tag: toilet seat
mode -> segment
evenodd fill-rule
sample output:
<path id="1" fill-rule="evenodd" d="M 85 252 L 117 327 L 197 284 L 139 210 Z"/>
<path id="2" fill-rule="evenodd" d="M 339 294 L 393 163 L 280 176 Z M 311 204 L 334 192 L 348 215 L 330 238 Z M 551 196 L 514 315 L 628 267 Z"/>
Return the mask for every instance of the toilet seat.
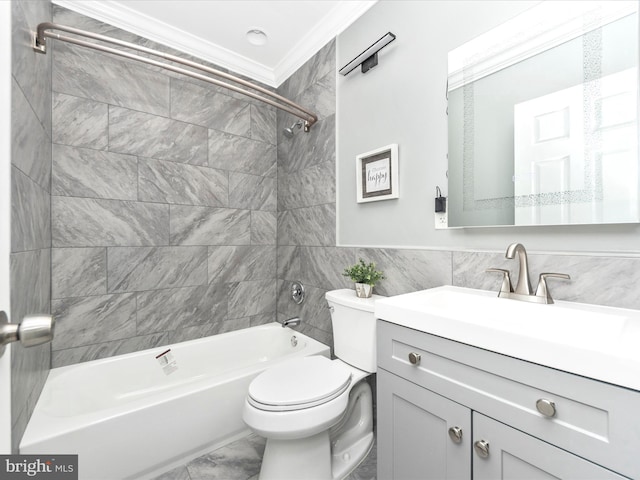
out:
<path id="1" fill-rule="evenodd" d="M 334 362 L 323 356 L 310 356 L 301 358 L 292 359 L 279 365 L 266 370 L 255 378 L 250 384 L 247 400 L 255 408 L 267 411 L 282 412 L 300 410 L 324 404 L 338 397 L 348 389 L 351 383 L 352 375 L 350 371 L 338 362 Z"/>

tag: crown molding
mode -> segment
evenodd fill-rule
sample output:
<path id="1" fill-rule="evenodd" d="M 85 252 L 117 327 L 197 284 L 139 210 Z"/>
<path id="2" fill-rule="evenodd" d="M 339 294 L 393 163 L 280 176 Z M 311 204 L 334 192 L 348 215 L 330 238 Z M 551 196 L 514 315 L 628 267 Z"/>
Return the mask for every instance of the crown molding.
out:
<path id="1" fill-rule="evenodd" d="M 346 28 L 378 1 L 376 0 L 342 1 L 296 44 L 291 49 L 280 63 L 273 69 L 180 29 L 129 8 L 120 1 L 110 0 L 53 0 L 54 4 L 101 21 L 214 64 L 272 87 L 277 87 L 301 66 L 323 46 Z"/>
<path id="2" fill-rule="evenodd" d="M 201 38 L 190 33 L 154 19 L 130 8 L 118 1 L 110 0 L 53 0 L 54 4 L 101 21 L 203 60 L 210 62 L 239 74 L 244 75 L 269 86 L 276 87 L 273 72 L 270 68 L 237 54 L 214 43 L 205 41 Z"/>
<path id="3" fill-rule="evenodd" d="M 275 81 L 279 85 L 287 79 L 326 44 L 342 32 L 375 4 L 379 0 L 342 1 L 311 29 L 298 43 L 294 45 L 284 58 L 277 64 L 273 71 Z"/>

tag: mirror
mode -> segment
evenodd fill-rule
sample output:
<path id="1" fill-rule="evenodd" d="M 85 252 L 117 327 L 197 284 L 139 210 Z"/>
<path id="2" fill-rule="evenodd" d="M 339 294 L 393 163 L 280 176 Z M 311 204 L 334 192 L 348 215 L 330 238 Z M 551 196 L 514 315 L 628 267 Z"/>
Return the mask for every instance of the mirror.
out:
<path id="1" fill-rule="evenodd" d="M 638 55 L 638 1 L 546 1 L 449 53 L 448 88 L 449 170 L 448 215 L 449 227 L 477 226 L 639 223 L 638 127 L 637 123 Z"/>

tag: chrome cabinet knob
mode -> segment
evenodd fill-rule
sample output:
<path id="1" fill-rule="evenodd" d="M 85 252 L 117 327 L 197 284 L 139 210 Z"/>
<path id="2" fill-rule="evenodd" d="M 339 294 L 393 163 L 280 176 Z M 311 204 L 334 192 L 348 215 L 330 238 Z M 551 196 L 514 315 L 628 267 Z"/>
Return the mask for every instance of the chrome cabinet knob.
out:
<path id="1" fill-rule="evenodd" d="M 413 365 L 419 365 L 421 360 L 421 356 L 419 353 L 411 352 L 408 356 L 409 362 Z"/>
<path id="2" fill-rule="evenodd" d="M 481 457 L 482 458 L 488 458 L 489 456 L 489 444 L 487 441 L 483 440 L 479 440 L 474 443 L 474 450 L 476 451 L 477 455 Z"/>
<path id="3" fill-rule="evenodd" d="M 461 443 L 462 441 L 463 433 L 462 429 L 456 426 L 455 426 L 448 428 L 448 433 L 451 439 L 454 443 Z"/>
<path id="4" fill-rule="evenodd" d="M 536 407 L 539 412 L 543 415 L 550 418 L 556 416 L 556 407 L 553 401 L 547 399 L 541 398 L 536 401 Z"/>

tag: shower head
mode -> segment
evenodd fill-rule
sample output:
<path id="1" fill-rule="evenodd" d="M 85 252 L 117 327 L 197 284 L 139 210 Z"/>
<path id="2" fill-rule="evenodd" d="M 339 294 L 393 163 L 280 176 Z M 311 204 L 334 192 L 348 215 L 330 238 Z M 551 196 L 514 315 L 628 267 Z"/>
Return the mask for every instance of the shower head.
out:
<path id="1" fill-rule="evenodd" d="M 287 138 L 291 138 L 293 137 L 295 132 L 294 130 L 297 126 L 297 128 L 302 128 L 303 124 L 302 120 L 299 120 L 289 127 L 283 129 L 283 133 Z"/>

